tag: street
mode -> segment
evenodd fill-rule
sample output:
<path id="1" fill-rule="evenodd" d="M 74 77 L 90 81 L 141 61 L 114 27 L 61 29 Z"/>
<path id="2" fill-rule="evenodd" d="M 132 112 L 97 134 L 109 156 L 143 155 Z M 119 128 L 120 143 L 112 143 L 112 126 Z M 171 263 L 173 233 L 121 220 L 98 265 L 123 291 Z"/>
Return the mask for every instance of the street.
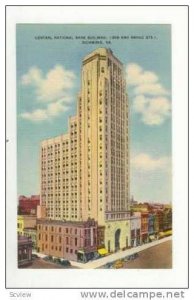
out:
<path id="1" fill-rule="evenodd" d="M 172 268 L 172 242 L 171 240 L 156 246 L 147 249 L 140 252 L 139 253 L 139 257 L 131 261 L 125 262 L 123 264 L 123 269 L 167 269 Z"/>
<path id="2" fill-rule="evenodd" d="M 72 269 L 78 269 L 75 267 L 71 267 L 73 266 L 67 267 L 65 267 L 56 263 L 51 262 L 47 261 L 43 260 L 45 259 L 40 258 L 39 258 L 34 259 L 31 265 L 24 267 L 22 268 L 35 269 L 70 269 L 74 268 Z"/>
<path id="3" fill-rule="evenodd" d="M 56 263 L 50 262 L 51 261 L 46 261 L 42 258 L 38 258 L 34 259 L 32 265 L 27 266 L 24 268 L 35 269 L 81 269 L 96 269 L 94 268 L 103 269 L 107 269 L 107 263 L 112 263 L 111 268 L 115 268 L 113 262 L 117 261 L 121 261 L 119 268 L 128 269 L 167 269 L 172 268 L 172 242 L 171 237 L 158 241 L 154 242 L 151 244 L 146 244 L 139 247 L 135 248 L 122 252 L 118 252 L 114 254 L 109 256 L 105 256 L 105 257 L 95 261 L 91 261 L 85 264 L 71 261 L 71 267 L 65 267 Z M 138 253 L 138 257 L 133 260 L 128 261 L 124 261 L 124 258 L 128 255 L 130 255 L 134 253 Z"/>

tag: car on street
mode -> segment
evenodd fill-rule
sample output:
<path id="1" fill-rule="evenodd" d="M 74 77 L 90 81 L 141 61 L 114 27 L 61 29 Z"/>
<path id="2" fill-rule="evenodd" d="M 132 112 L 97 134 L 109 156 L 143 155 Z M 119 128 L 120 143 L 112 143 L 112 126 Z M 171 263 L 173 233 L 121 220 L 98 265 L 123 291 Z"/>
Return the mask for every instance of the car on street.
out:
<path id="1" fill-rule="evenodd" d="M 124 264 L 123 264 L 122 260 L 118 260 L 113 264 L 113 268 L 119 269 L 117 268 L 122 268 Z"/>

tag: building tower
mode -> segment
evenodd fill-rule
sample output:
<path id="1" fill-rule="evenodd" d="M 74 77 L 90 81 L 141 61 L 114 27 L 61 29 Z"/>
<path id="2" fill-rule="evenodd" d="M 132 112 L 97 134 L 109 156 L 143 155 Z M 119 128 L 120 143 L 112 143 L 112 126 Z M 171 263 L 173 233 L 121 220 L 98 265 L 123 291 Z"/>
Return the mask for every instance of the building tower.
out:
<path id="1" fill-rule="evenodd" d="M 122 238 L 123 225 L 129 218 L 128 206 L 129 198 L 129 156 L 128 107 L 128 98 L 126 93 L 126 89 L 122 63 L 115 57 L 110 49 L 99 48 L 85 57 L 82 64 L 82 72 L 81 91 L 79 99 L 78 111 L 80 143 L 79 153 L 80 167 L 78 171 L 80 174 L 80 207 L 81 209 L 80 216 L 85 220 L 89 217 L 93 218 L 98 221 L 98 225 L 105 225 L 105 237 L 111 235 L 112 239 L 107 239 L 107 248 L 115 248 L 111 243 L 115 244 L 115 230 L 118 229 L 121 235 L 118 239 Z M 124 229 L 124 238 L 125 242 L 122 243 L 124 247 L 127 245 L 127 233 Z M 108 246 L 108 240 L 110 245 Z"/>
<path id="2" fill-rule="evenodd" d="M 48 140 L 42 142 L 41 164 L 41 198 L 42 204 L 46 206 L 48 218 L 61 220 L 64 219 L 74 221 L 85 221 L 89 218 L 95 219 L 100 226 L 104 226 L 105 230 L 105 246 L 110 252 L 129 245 L 129 210 L 128 206 L 129 200 L 129 142 L 128 119 L 128 98 L 126 93 L 126 89 L 122 63 L 116 58 L 110 49 L 102 48 L 98 48 L 84 58 L 82 63 L 81 86 L 81 90 L 78 98 L 77 109 L 77 116 L 70 119 L 69 124 L 69 130 L 68 134 Z"/>

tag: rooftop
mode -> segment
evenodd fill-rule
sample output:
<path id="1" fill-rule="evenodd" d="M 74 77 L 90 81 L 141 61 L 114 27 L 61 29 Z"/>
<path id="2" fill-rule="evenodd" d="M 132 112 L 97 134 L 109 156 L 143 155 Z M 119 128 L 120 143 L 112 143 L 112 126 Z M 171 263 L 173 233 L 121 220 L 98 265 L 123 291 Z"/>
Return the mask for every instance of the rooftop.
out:
<path id="1" fill-rule="evenodd" d="M 93 224 L 96 225 L 97 223 L 94 219 L 90 219 L 87 221 L 69 221 L 63 220 L 65 221 L 59 220 L 53 220 L 45 219 L 41 218 L 43 219 L 37 219 L 37 224 L 41 224 L 54 225 L 67 226 L 65 225 L 78 226 L 83 226 L 84 228 L 85 224 L 87 227 L 89 224 Z"/>
<path id="2" fill-rule="evenodd" d="M 112 50 L 109 48 L 105 48 L 105 47 L 103 48 L 98 48 L 93 51 L 84 57 L 83 62 L 84 63 L 88 60 L 92 58 L 93 56 L 97 55 L 104 56 L 108 56 L 108 55 L 113 57 L 118 63 L 122 65 L 121 61 L 114 55 Z"/>

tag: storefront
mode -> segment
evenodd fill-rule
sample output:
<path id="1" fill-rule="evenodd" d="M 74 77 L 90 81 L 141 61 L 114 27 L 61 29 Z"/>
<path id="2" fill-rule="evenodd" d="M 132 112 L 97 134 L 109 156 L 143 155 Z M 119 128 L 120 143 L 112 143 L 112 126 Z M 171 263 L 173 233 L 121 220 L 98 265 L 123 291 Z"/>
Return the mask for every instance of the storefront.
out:
<path id="1" fill-rule="evenodd" d="M 108 253 L 108 251 L 104 248 L 100 248 L 102 249 L 98 249 L 98 254 L 103 257 L 104 255 L 105 257 Z"/>
<path id="2" fill-rule="evenodd" d="M 141 235 L 141 240 L 142 244 L 148 243 L 148 241 L 149 237 L 147 233 L 145 233 Z"/>
<path id="3" fill-rule="evenodd" d="M 29 265 L 32 263 L 32 242 L 31 238 L 22 236 L 18 236 L 18 266 L 19 268 L 24 266 Z"/>
<path id="4" fill-rule="evenodd" d="M 83 250 L 79 250 L 77 253 L 77 261 L 80 262 L 86 263 L 91 260 L 97 259 L 99 256 L 99 254 L 95 251 L 90 252 L 86 252 Z"/>
<path id="5" fill-rule="evenodd" d="M 149 235 L 149 241 L 151 242 L 156 240 L 156 239 L 155 235 L 151 234 L 153 235 Z"/>

